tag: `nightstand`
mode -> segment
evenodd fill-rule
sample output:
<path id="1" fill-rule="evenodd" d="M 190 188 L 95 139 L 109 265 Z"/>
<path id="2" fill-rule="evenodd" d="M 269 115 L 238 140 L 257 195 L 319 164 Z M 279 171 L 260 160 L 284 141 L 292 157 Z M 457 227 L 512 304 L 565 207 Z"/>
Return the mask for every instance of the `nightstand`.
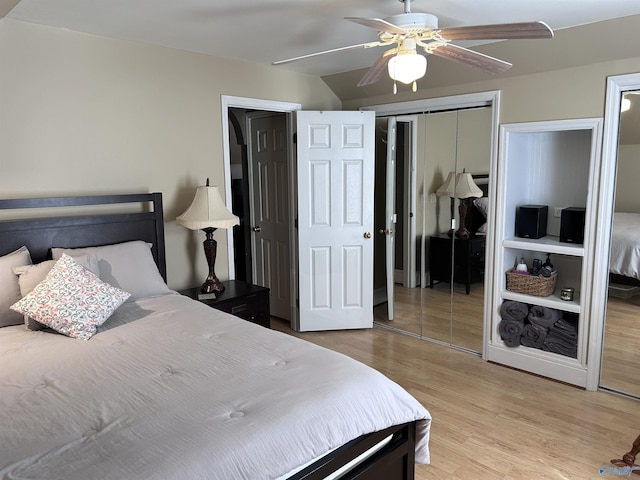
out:
<path id="1" fill-rule="evenodd" d="M 215 299 L 208 299 L 198 300 L 211 307 L 231 314 L 248 321 L 270 328 L 270 318 L 269 289 L 265 287 L 250 284 L 237 280 L 224 281 L 225 291 L 217 295 Z M 179 293 L 197 300 L 200 287 L 193 288 L 180 291 Z"/>
<path id="2" fill-rule="evenodd" d="M 470 294 L 470 285 L 475 282 L 483 281 L 486 243 L 486 238 L 482 236 L 466 239 L 455 238 L 453 242 L 455 256 L 453 282 L 465 284 L 466 294 Z M 452 239 L 446 235 L 430 236 L 430 286 L 432 289 L 435 281 L 451 283 L 451 261 Z"/>

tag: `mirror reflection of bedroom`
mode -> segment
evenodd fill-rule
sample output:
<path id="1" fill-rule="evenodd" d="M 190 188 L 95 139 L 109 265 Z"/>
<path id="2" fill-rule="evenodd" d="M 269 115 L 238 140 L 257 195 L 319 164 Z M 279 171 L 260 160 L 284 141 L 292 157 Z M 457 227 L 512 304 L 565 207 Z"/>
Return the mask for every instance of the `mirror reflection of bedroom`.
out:
<path id="1" fill-rule="evenodd" d="M 637 322 L 640 317 L 640 236 L 640 198 L 637 192 L 637 180 L 640 176 L 640 90 L 624 93 L 622 97 L 620 118 L 615 195 L 610 251 L 609 281 L 601 377 L 600 387 L 640 398 L 640 329 Z"/>
<path id="2" fill-rule="evenodd" d="M 390 125 L 387 117 L 378 117 L 376 127 L 376 176 L 374 266 L 374 322 L 379 325 L 477 353 L 482 353 L 484 309 L 484 260 L 485 254 L 492 124 L 492 107 L 483 107 L 406 115 L 395 117 L 395 163 L 391 170 L 387 162 L 389 146 Z M 396 223 L 390 227 L 385 221 L 389 211 L 382 193 L 393 191 Z M 463 215 L 468 234 L 459 229 L 458 235 L 450 235 L 452 213 L 458 230 Z M 386 184 L 387 174 L 395 169 L 395 184 L 392 189 Z M 389 259 L 386 253 L 390 243 L 393 245 L 393 258 Z M 393 230 L 393 242 L 389 241 L 389 229 Z M 392 289 L 388 288 L 388 279 L 393 281 Z M 472 183 L 463 189 L 464 180 Z M 393 268 L 393 275 L 387 275 L 389 268 Z M 461 214 L 461 204 L 466 213 Z"/>

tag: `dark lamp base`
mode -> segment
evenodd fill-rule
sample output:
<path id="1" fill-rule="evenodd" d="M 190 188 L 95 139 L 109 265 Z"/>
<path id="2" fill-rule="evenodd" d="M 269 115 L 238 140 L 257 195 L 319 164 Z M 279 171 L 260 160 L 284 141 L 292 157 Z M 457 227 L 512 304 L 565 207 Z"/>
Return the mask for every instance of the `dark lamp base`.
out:
<path id="1" fill-rule="evenodd" d="M 216 277 L 212 279 L 209 278 L 205 281 L 200 289 L 201 293 L 220 293 L 224 292 L 225 288 L 224 284 Z"/>
<path id="2" fill-rule="evenodd" d="M 455 236 L 458 238 L 463 239 L 467 239 L 470 237 L 470 233 L 466 227 L 462 227 L 455 231 Z"/>
<path id="3" fill-rule="evenodd" d="M 203 244 L 206 259 L 208 266 L 208 275 L 200 290 L 202 294 L 215 293 L 222 293 L 225 289 L 224 284 L 216 277 L 214 268 L 217 250 L 217 242 L 213 239 L 213 235 L 215 228 L 210 227 L 202 230 L 206 233 L 206 238 Z"/>

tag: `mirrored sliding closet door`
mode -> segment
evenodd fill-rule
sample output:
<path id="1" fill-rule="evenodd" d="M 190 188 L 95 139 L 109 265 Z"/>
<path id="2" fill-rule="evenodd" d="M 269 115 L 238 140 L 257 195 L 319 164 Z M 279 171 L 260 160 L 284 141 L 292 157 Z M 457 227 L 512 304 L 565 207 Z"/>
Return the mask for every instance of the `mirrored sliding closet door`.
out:
<path id="1" fill-rule="evenodd" d="M 376 132 L 376 185 L 375 214 L 376 218 L 374 296 L 376 303 L 374 321 L 380 325 L 478 353 L 482 352 L 484 311 L 484 281 L 487 221 L 490 212 L 489 191 L 494 121 L 491 103 L 484 101 L 482 105 L 465 108 L 450 108 L 399 115 L 378 115 Z"/>
<path id="2" fill-rule="evenodd" d="M 618 128 L 615 134 L 617 140 L 611 151 L 612 167 L 612 208 L 610 212 L 610 233 L 605 251 L 609 259 L 606 280 L 605 316 L 600 387 L 604 389 L 640 398 L 640 288 L 640 198 L 637 193 L 637 181 L 640 177 L 640 74 L 622 78 L 622 90 L 615 104 L 616 108 L 612 114 L 617 116 Z"/>

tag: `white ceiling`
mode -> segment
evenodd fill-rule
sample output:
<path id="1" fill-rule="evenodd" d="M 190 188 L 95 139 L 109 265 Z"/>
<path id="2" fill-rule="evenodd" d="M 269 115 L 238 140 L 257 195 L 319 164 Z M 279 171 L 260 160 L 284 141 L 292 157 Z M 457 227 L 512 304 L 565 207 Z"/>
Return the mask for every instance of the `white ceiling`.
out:
<path id="1" fill-rule="evenodd" d="M 383 18 L 403 12 L 404 5 L 398 0 L 220 0 L 22 0 L 7 14 L 7 18 L 111 37 L 154 44 L 214 56 L 231 58 L 268 65 L 274 61 L 333 48 L 377 40 L 376 30 L 344 20 L 345 16 Z M 440 27 L 542 20 L 557 30 L 615 18 L 640 14 L 640 0 L 412 0 L 411 7 L 412 12 L 425 12 L 438 16 Z M 276 67 L 316 75 L 327 75 L 369 67 L 381 53 L 381 49 L 362 49 L 321 56 Z M 509 42 L 545 42 L 549 40 L 512 40 Z M 0 0 L 11 3 L 18 0 Z M 459 43 L 468 47 L 470 43 Z"/>

